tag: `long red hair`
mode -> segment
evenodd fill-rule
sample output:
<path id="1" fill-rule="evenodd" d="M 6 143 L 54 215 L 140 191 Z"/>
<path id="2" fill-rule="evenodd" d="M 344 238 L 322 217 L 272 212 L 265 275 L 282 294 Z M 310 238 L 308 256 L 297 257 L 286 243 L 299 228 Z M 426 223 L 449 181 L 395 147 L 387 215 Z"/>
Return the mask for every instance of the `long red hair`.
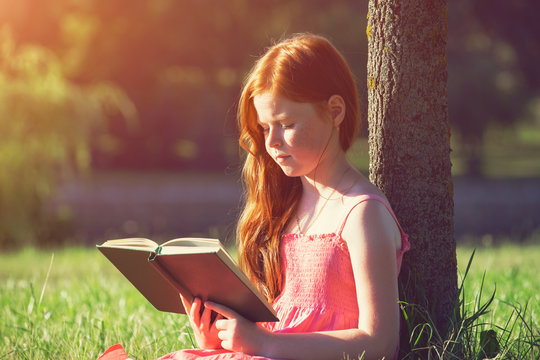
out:
<path id="1" fill-rule="evenodd" d="M 344 58 L 328 40 L 322 37 L 310 34 L 300 34 L 272 46 L 256 63 L 246 79 L 239 103 L 238 118 L 240 133 L 239 144 L 246 152 L 242 174 L 245 204 L 237 226 L 237 240 L 239 248 L 239 263 L 244 271 L 271 302 L 281 293 L 282 283 L 281 263 L 279 247 L 281 236 L 293 216 L 302 193 L 302 186 L 299 177 L 288 177 L 266 152 L 264 135 L 257 121 L 257 114 L 253 102 L 253 97 L 264 92 L 270 92 L 296 102 L 324 105 L 332 95 L 340 95 L 344 100 L 346 107 L 345 117 L 340 126 L 339 138 L 341 147 L 344 151 L 348 150 L 356 136 L 358 128 L 358 95 L 353 76 Z"/>

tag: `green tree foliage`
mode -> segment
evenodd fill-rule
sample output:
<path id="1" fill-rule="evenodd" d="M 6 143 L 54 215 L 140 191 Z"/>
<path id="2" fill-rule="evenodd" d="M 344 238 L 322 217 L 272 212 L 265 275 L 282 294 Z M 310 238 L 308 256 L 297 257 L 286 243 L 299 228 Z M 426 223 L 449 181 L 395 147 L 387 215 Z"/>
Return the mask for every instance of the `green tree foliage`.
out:
<path id="1" fill-rule="evenodd" d="M 333 37 L 340 48 L 344 49 L 360 78 L 365 71 L 364 36 L 363 27 L 357 23 L 365 20 L 363 6 L 345 0 L 332 2 L 299 0 L 291 1 L 199 0 L 107 1 L 87 0 L 83 1 L 63 0 L 45 1 L 20 0 L 0 3 L 0 24 L 4 24 L 0 74 L 0 167 L 0 247 L 61 238 L 50 229 L 61 229 L 70 211 L 49 206 L 49 199 L 60 179 L 71 173 L 95 167 L 109 167 L 199 169 L 221 169 L 237 156 L 234 110 L 242 77 L 265 45 L 297 31 L 312 31 Z M 348 32 L 347 37 L 337 35 Z"/>
<path id="2" fill-rule="evenodd" d="M 348 0 L 329 1 L 313 0 L 271 0 L 257 1 L 235 0 L 159 0 L 146 1 L 132 0 L 85 1 L 59 0 L 43 2 L 31 0 L 18 0 L 16 5 L 6 6 L 0 14 L 13 28 L 19 41 L 40 43 L 55 52 L 64 65 L 66 76 L 81 85 L 99 81 L 110 81 L 123 88 L 136 105 L 140 119 L 138 126 L 127 126 L 121 115 L 108 120 L 108 130 L 94 143 L 94 165 L 105 167 L 200 169 L 222 169 L 236 160 L 237 152 L 234 107 L 244 75 L 255 59 L 272 41 L 295 32 L 310 31 L 324 34 L 332 38 L 345 53 L 360 79 L 365 78 L 366 51 L 364 30 L 365 4 Z"/>
<path id="3" fill-rule="evenodd" d="M 130 117 L 134 116 L 133 110 L 124 95 L 112 86 L 102 84 L 84 88 L 73 84 L 65 78 L 58 60 L 48 49 L 37 46 L 17 46 L 8 27 L 4 26 L 0 33 L 0 247 L 19 246 L 32 243 L 49 241 L 68 220 L 66 211 L 60 207 L 58 212 L 43 210 L 59 179 L 71 172 L 87 169 L 90 162 L 89 139 L 94 126 L 103 122 L 107 111 L 122 111 Z"/>
<path id="4" fill-rule="evenodd" d="M 464 0 L 449 1 L 449 16 L 450 36 L 448 45 L 449 85 L 449 101 L 451 122 L 458 131 L 463 149 L 467 156 L 467 174 L 475 176 L 482 175 L 483 139 L 486 128 L 492 124 L 509 125 L 530 116 L 527 111 L 537 95 L 540 82 L 540 71 L 536 63 L 540 55 L 538 44 L 540 40 L 539 23 L 535 16 L 540 10 L 540 3 L 521 0 L 515 1 L 495 2 L 487 0 L 470 1 Z"/>
<path id="5" fill-rule="evenodd" d="M 365 32 L 366 2 L 347 0 L 263 0 L 257 1 L 235 0 L 54 0 L 48 1 L 19 0 L 1 2 L 0 22 L 11 26 L 18 42 L 40 44 L 58 56 L 65 77 L 79 85 L 108 81 L 122 88 L 136 105 L 141 120 L 136 126 L 119 114 L 108 118 L 106 130 L 92 144 L 94 165 L 101 167 L 200 169 L 222 169 L 237 159 L 234 108 L 243 76 L 254 60 L 270 42 L 298 31 L 309 31 L 328 35 L 345 54 L 358 78 L 360 93 L 365 94 L 367 46 Z M 449 2 L 449 30 L 448 51 L 450 120 L 470 161 L 470 173 L 481 173 L 482 139 L 485 129 L 493 123 L 510 124 L 528 116 L 525 112 L 536 96 L 540 77 L 536 60 L 539 56 L 537 10 L 536 3 L 524 0 L 505 2 L 453 0 Z"/>

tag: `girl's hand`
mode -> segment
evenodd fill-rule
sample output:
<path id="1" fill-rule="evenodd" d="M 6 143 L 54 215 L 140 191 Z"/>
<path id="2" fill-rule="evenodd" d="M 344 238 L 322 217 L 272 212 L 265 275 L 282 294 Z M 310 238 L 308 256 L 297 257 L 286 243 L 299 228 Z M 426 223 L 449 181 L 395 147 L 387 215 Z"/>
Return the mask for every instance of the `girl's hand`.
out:
<path id="1" fill-rule="evenodd" d="M 212 309 L 205 306 L 201 314 L 202 302 L 200 298 L 195 298 L 191 304 L 181 295 L 180 296 L 183 304 L 189 317 L 191 326 L 194 332 L 194 335 L 198 345 L 202 349 L 217 349 L 221 348 L 221 340 L 218 336 L 218 330 L 216 327 L 216 322 L 224 317 L 218 314 L 214 321 L 212 321 Z"/>
<path id="2" fill-rule="evenodd" d="M 221 318 L 215 321 L 215 326 L 218 331 L 217 335 L 221 341 L 221 347 L 227 350 L 241 352 L 252 355 L 264 355 L 266 346 L 271 334 L 270 332 L 243 317 L 232 310 L 222 305 L 207 301 L 204 305 L 206 309 L 210 309 L 216 312 Z"/>

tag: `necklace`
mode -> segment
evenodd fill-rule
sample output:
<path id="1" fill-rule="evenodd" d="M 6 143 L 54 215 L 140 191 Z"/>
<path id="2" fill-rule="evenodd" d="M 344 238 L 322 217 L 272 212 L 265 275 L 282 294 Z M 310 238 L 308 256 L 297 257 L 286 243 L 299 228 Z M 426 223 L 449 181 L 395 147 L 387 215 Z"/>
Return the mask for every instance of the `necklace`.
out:
<path id="1" fill-rule="evenodd" d="M 328 198 L 324 196 L 321 193 L 319 196 L 327 200 L 334 200 L 343 199 L 345 195 L 347 195 L 352 188 L 361 180 L 359 179 L 352 182 L 352 184 L 346 189 L 345 189 L 341 195 L 334 198 L 331 197 L 336 190 L 335 188 Z M 345 172 L 343 176 L 344 178 L 345 173 L 347 173 L 350 168 L 348 168 Z"/>
<path id="2" fill-rule="evenodd" d="M 345 176 L 350 169 L 350 167 L 348 167 L 343 173 L 337 185 L 334 187 L 332 191 L 328 197 L 322 196 L 320 193 L 319 196 L 325 199 L 325 201 L 317 213 L 313 220 L 308 223 L 306 228 L 303 233 L 306 234 L 311 226 L 311 225 L 315 223 L 327 204 L 329 200 L 331 200 L 332 196 L 337 190 L 337 189 L 343 180 Z M 302 233 L 302 231 L 299 218 L 297 214 L 295 214 L 297 228 L 298 228 L 299 233 Z M 342 196 L 346 194 L 356 183 L 355 181 L 353 184 Z"/>

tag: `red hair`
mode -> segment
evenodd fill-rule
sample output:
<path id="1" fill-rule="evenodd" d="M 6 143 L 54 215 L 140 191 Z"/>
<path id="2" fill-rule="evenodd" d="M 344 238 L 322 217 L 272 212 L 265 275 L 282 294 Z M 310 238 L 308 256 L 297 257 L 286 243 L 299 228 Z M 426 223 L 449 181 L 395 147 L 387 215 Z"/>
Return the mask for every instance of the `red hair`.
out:
<path id="1" fill-rule="evenodd" d="M 293 216 L 302 193 L 302 186 L 299 177 L 288 177 L 266 152 L 264 135 L 257 121 L 257 115 L 253 102 L 253 96 L 266 92 L 283 97 L 295 102 L 314 104 L 321 109 L 332 95 L 340 95 L 344 100 L 346 107 L 345 117 L 340 126 L 339 139 L 343 151 L 348 150 L 355 138 L 358 130 L 358 96 L 353 76 L 344 58 L 330 42 L 322 37 L 309 34 L 301 34 L 272 46 L 256 63 L 247 78 L 239 101 L 238 118 L 240 133 L 239 144 L 247 152 L 242 173 L 244 188 L 245 204 L 238 223 L 237 232 L 237 239 L 239 247 L 239 261 L 243 270 L 265 295 L 269 301 L 273 301 L 281 291 L 281 263 L 279 249 L 281 236 Z"/>

